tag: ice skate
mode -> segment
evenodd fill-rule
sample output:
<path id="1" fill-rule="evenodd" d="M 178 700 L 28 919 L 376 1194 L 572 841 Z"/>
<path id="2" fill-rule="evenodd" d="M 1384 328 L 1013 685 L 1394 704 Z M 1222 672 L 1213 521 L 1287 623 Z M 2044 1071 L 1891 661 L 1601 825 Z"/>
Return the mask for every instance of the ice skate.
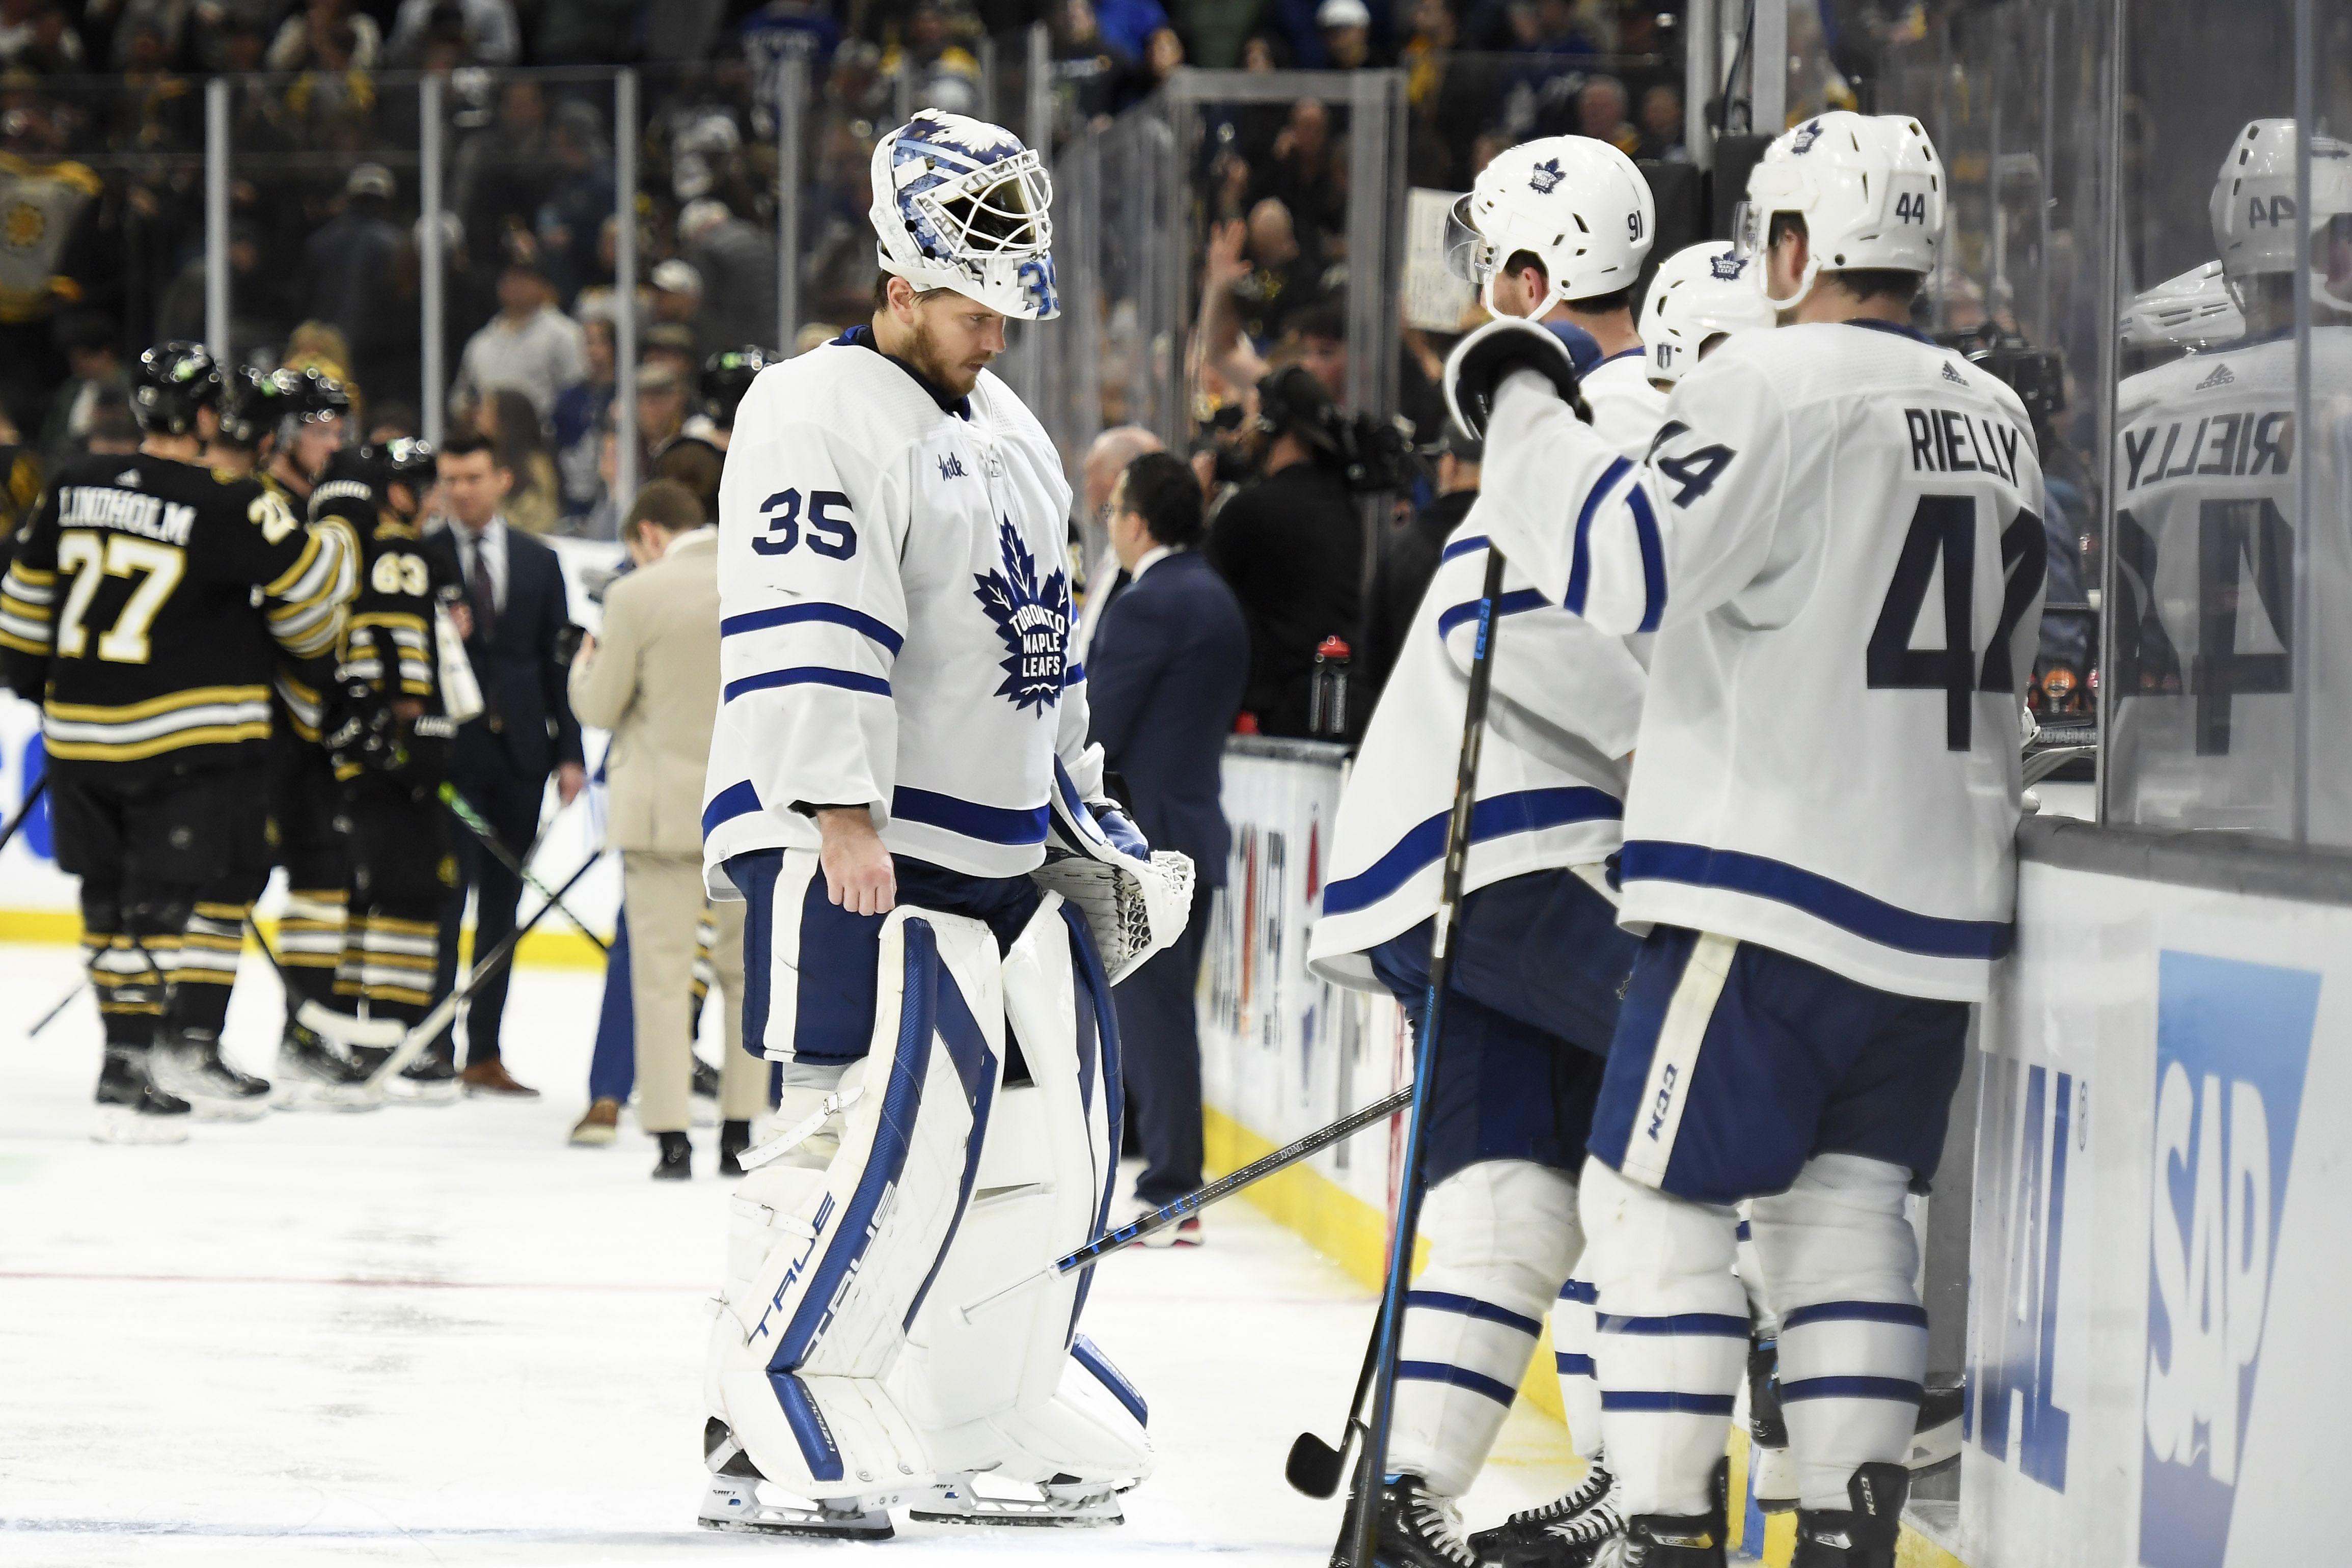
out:
<path id="1" fill-rule="evenodd" d="M 698 1513 L 698 1524 L 706 1529 L 747 1533 L 876 1541 L 890 1539 L 895 1531 L 886 1508 L 856 1498 L 814 1500 L 793 1497 L 765 1480 L 723 1422 L 714 1417 L 705 1423 L 706 1462 L 713 1475 Z"/>
<path id="2" fill-rule="evenodd" d="M 1614 1477 L 1596 1459 L 1583 1482 L 1550 1505 L 1514 1514 L 1501 1526 L 1474 1537 L 1472 1544 L 1483 1560 L 1502 1562 L 1521 1568 L 1579 1568 L 1598 1560 L 1608 1542 L 1622 1536 L 1625 1526 L 1621 1490 Z"/>
<path id="3" fill-rule="evenodd" d="M 383 1097 L 370 1085 L 368 1070 L 358 1061 L 341 1055 L 325 1038 L 299 1022 L 289 1022 L 280 1042 L 271 1103 L 278 1109 L 294 1111 L 367 1111 L 378 1108 Z"/>
<path id="4" fill-rule="evenodd" d="M 1124 1523 L 1115 1488 L 1065 1476 L 1036 1485 L 965 1474 L 940 1486 L 910 1503 L 909 1518 L 933 1522 L 1029 1527 L 1094 1527 Z"/>
<path id="5" fill-rule="evenodd" d="M 194 1029 L 166 1033 L 152 1051 L 150 1068 L 160 1088 L 188 1102 L 196 1119 L 247 1121 L 265 1115 L 271 1106 L 271 1085 L 268 1081 L 241 1071 L 223 1059 L 216 1032 Z"/>
<path id="6" fill-rule="evenodd" d="M 1798 1510 L 1797 1542 L 1790 1568 L 1894 1568 L 1902 1512 L 1908 1490 L 1909 1472 L 1901 1465 L 1874 1462 L 1859 1467 L 1849 1480 L 1850 1510 Z"/>
<path id="7" fill-rule="evenodd" d="M 1629 1519 L 1623 1533 L 1611 1538 L 1590 1561 L 1592 1568 L 1726 1568 L 1727 1559 L 1723 1528 L 1714 1516 L 1647 1516 Z"/>
<path id="8" fill-rule="evenodd" d="M 454 1063 L 445 1050 L 428 1048 L 418 1059 L 382 1085 L 387 1098 L 396 1103 L 412 1105 L 443 1106 L 457 1103 L 464 1092 Z M 360 1059 L 364 1066 L 373 1052 L 366 1048 L 357 1048 L 364 1052 Z"/>
<path id="9" fill-rule="evenodd" d="M 118 1144 L 166 1144 L 186 1141 L 192 1114 L 188 1102 L 157 1089 L 149 1078 L 148 1052 L 127 1047 L 108 1046 L 97 1092 L 98 1117 L 91 1133 L 95 1141 Z"/>
<path id="10" fill-rule="evenodd" d="M 1603 1542 L 1622 1531 L 1624 1522 L 1619 1484 L 1600 1458 L 1593 1458 L 1584 1479 L 1564 1495 L 1545 1506 L 1511 1514 L 1504 1524 L 1474 1534 L 1469 1543 L 1482 1560 L 1501 1559 L 1510 1549 L 1552 1543 L 1560 1548 L 1588 1549 L 1587 1557 L 1530 1558 L 1530 1562 L 1585 1563 Z"/>
<path id="11" fill-rule="evenodd" d="M 1382 1487 L 1379 1502 L 1380 1513 L 1374 1561 L 1377 1568 L 1476 1568 L 1481 1557 L 1465 1539 L 1456 1500 L 1430 1492 L 1421 1476 L 1405 1475 Z M 1332 1559 L 1335 1568 L 1346 1568 L 1355 1539 L 1356 1510 L 1351 1506 L 1340 1549 Z"/>

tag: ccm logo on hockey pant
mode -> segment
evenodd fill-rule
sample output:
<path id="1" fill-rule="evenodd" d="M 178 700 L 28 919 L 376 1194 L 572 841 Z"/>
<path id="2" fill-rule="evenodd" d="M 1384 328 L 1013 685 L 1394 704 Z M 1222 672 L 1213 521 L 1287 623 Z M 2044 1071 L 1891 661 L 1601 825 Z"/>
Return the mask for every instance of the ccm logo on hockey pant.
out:
<path id="1" fill-rule="evenodd" d="M 2166 950 L 2159 956 L 2150 1284 L 2140 1540 L 2146 1568 L 2220 1568 L 2228 1552 L 2236 1487 L 2266 1326 L 2268 1300 L 2321 984 L 2318 973 Z"/>
<path id="2" fill-rule="evenodd" d="M 1660 1082 L 1654 1097 L 1654 1109 L 1644 1134 L 1654 1141 L 1657 1140 L 1666 1123 L 1680 1076 L 1680 1069 L 1675 1063 L 1668 1062 L 1660 1076 Z"/>

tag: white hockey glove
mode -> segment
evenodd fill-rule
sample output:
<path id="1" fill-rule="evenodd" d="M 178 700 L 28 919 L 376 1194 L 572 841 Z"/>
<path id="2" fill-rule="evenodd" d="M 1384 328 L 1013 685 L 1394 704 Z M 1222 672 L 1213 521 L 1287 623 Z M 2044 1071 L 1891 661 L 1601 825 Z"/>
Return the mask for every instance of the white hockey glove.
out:
<path id="1" fill-rule="evenodd" d="M 1044 865 L 1030 874 L 1039 885 L 1064 897 L 1084 915 L 1110 981 L 1116 983 L 1181 934 L 1189 916 L 1195 874 L 1191 859 L 1176 852 L 1154 852 L 1122 812 L 1109 800 L 1084 801 L 1057 761 Z"/>
<path id="2" fill-rule="evenodd" d="M 1591 410 L 1580 394 L 1580 374 L 1568 340 L 1547 327 L 1516 318 L 1500 317 L 1464 337 L 1449 355 L 1444 372 L 1444 392 L 1449 413 L 1465 431 L 1481 442 L 1486 438 L 1495 399 L 1503 382 L 1516 371 L 1531 370 L 1546 377 L 1580 420 L 1591 423 Z"/>

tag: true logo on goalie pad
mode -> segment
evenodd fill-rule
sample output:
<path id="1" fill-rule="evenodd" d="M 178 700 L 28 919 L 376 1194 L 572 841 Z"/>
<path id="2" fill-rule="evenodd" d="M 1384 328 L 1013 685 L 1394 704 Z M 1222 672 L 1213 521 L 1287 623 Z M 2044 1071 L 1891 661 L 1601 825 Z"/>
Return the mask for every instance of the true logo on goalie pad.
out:
<path id="1" fill-rule="evenodd" d="M 782 1308 L 784 1298 L 797 1281 L 824 1235 L 835 1206 L 834 1196 L 828 1192 L 823 1197 L 812 1219 L 811 1232 L 799 1255 L 787 1266 L 762 1317 L 751 1336 L 755 1339 L 767 1333 L 769 1316 Z"/>

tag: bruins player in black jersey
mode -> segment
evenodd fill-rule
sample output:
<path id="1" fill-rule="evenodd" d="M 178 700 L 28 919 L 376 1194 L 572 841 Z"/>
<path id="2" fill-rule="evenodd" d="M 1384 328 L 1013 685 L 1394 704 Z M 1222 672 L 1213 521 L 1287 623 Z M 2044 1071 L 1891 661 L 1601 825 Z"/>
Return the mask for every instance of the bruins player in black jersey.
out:
<path id="1" fill-rule="evenodd" d="M 273 1103 L 285 1110 L 364 1110 L 377 1104 L 358 1065 L 299 1020 L 298 1010 L 305 1001 L 331 1006 L 333 976 L 343 937 L 345 862 L 334 828 L 335 789 L 331 763 L 320 743 L 335 670 L 333 653 L 310 661 L 278 658 L 273 678 L 273 713 L 268 769 L 270 855 L 258 866 L 201 890 L 184 944 L 192 966 L 212 961 L 234 971 L 243 925 L 265 887 L 271 863 L 288 866 L 290 888 L 278 929 L 287 989 Z M 217 471 L 254 479 L 299 513 L 307 506 L 277 473 L 282 444 L 305 442 L 307 413 L 318 405 L 314 378 L 245 366 L 228 373 L 205 458 Z M 350 559 L 362 559 L 358 531 L 344 520 L 311 521 L 310 528 L 331 528 Z M 224 991 L 218 1004 L 224 1020 L 227 998 Z"/>
<path id="2" fill-rule="evenodd" d="M 437 957 L 439 910 L 457 881 L 446 811 L 437 798 L 457 726 L 441 678 L 436 604 L 457 587 L 438 581 L 420 542 L 420 507 L 436 475 L 431 444 L 405 437 L 344 455 L 331 481 L 317 491 L 318 518 L 342 517 L 363 539 L 363 567 L 337 674 L 337 724 L 327 737 L 340 791 L 339 823 L 349 863 L 348 919 L 334 992 L 344 1004 L 412 1028 L 429 1011 Z M 393 1086 L 404 1098 L 427 1103 L 453 1103 L 461 1092 L 447 1059 L 427 1054 Z M 355 1045 L 362 1066 L 372 1072 L 389 1051 Z"/>
<path id="3" fill-rule="evenodd" d="M 200 417 L 219 405 L 223 377 L 202 345 L 173 341 L 141 357 L 131 403 L 145 437 L 137 455 L 86 458 L 61 470 L 0 585 L 0 657 L 16 691 L 42 696 L 58 864 L 80 878 L 85 954 L 103 1018 L 107 1050 L 98 1091 L 101 1138 L 167 1142 L 184 1136 L 190 1096 L 236 1113 L 267 1097 L 268 1086 L 223 1061 L 217 1034 L 189 1024 L 225 988 L 218 969 L 188 966 L 183 940 L 200 889 L 248 869 L 263 852 L 259 771 L 270 729 L 268 685 L 275 653 L 313 659 L 338 645 L 353 565 L 337 537 L 306 530 L 280 499 L 254 484 L 201 467 Z"/>

